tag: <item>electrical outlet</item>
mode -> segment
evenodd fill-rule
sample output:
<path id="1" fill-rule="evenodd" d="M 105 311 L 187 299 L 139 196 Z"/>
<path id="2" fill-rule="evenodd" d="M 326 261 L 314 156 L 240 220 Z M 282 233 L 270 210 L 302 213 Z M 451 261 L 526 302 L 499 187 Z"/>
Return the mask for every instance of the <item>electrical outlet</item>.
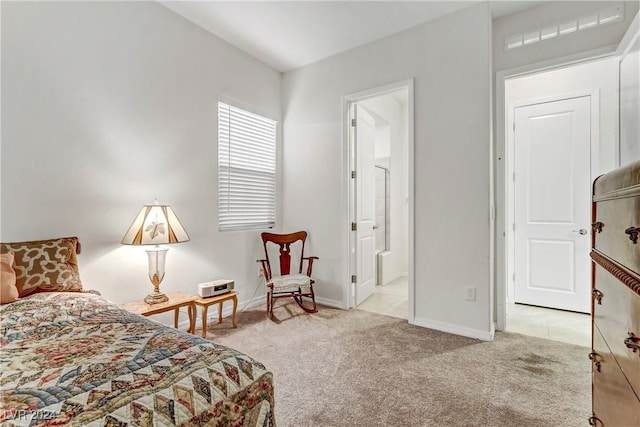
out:
<path id="1" fill-rule="evenodd" d="M 465 299 L 468 301 L 475 301 L 476 299 L 476 288 L 474 287 L 469 286 L 465 287 Z"/>

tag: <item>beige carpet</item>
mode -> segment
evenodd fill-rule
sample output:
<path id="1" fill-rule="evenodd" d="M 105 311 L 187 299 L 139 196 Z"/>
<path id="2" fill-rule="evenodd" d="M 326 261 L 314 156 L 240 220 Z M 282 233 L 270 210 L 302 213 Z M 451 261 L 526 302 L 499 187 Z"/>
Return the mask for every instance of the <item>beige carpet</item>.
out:
<path id="1" fill-rule="evenodd" d="M 276 304 L 276 321 L 267 320 L 264 306 L 238 313 L 238 329 L 231 329 L 228 321 L 210 327 L 207 338 L 246 353 L 265 364 L 274 374 L 276 396 L 275 413 L 278 427 L 295 426 L 473 426 L 494 427 L 585 426 L 591 411 L 590 365 L 587 348 L 510 333 L 498 333 L 494 342 L 483 342 L 410 325 L 404 320 L 357 310 L 347 311 L 321 307 L 317 314 L 307 316 L 295 304 Z"/>

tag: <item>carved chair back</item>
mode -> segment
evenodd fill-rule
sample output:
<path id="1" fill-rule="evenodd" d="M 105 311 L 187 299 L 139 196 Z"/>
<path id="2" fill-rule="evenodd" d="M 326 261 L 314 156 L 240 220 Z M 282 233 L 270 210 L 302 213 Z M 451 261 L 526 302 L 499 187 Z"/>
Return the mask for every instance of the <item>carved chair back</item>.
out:
<path id="1" fill-rule="evenodd" d="M 292 246 L 300 242 L 300 252 L 295 254 L 297 259 L 299 254 L 299 264 L 297 273 L 302 273 L 304 256 L 304 249 L 307 236 L 307 231 L 299 231 L 294 233 L 282 234 L 277 234 L 265 232 L 261 234 L 265 255 L 266 262 L 263 268 L 265 269 L 264 273 L 267 281 L 272 278 L 272 264 L 270 260 L 268 244 L 276 244 L 279 248 L 278 254 L 280 275 L 286 275 L 291 274 L 291 258 Z"/>

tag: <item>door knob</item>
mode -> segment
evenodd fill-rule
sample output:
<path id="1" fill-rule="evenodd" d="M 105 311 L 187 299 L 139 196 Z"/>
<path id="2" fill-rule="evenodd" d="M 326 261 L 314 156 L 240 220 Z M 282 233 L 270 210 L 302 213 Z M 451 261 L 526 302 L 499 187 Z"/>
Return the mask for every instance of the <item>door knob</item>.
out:
<path id="1" fill-rule="evenodd" d="M 572 230 L 572 232 L 576 232 L 580 234 L 581 235 L 585 235 L 589 232 L 585 229 L 581 229 L 579 230 Z"/>

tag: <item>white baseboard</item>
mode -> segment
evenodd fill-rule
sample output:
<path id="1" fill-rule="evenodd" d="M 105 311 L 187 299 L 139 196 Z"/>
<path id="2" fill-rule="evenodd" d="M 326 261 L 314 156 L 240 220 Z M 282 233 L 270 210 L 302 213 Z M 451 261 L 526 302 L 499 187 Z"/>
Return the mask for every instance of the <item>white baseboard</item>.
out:
<path id="1" fill-rule="evenodd" d="M 266 299 L 265 295 L 255 297 L 251 300 L 238 303 L 237 312 L 236 314 L 246 309 L 265 303 Z M 210 305 L 207 314 L 207 321 L 217 322 L 218 318 L 218 304 Z M 231 316 L 233 311 L 233 304 L 231 300 L 223 302 L 222 315 L 223 319 Z M 178 323 L 179 329 L 186 330 L 188 327 L 188 317 L 186 311 L 181 309 L 180 312 L 181 314 L 180 319 L 184 319 Z M 197 308 L 196 312 L 195 327 L 200 329 L 202 326 L 202 310 Z"/>
<path id="2" fill-rule="evenodd" d="M 238 311 L 239 311 L 256 306 L 261 304 L 265 304 L 266 302 L 266 295 L 262 295 L 255 297 L 251 300 L 243 302 L 238 304 Z M 231 315 L 232 311 L 232 306 L 229 310 L 223 309 L 223 316 L 227 315 Z"/>
<path id="3" fill-rule="evenodd" d="M 394 275 L 389 279 L 383 282 L 381 286 L 384 286 L 389 284 L 397 280 L 402 278 L 406 278 L 408 281 L 408 272 L 400 272 L 395 275 Z"/>
<path id="4" fill-rule="evenodd" d="M 411 324 L 444 332 L 485 341 L 493 341 L 495 334 L 495 325 L 492 323 L 490 331 L 479 330 L 427 319 L 415 317 Z M 261 295 L 249 301 L 240 302 L 238 305 L 238 312 L 265 303 L 265 295 Z M 340 301 L 320 297 L 316 297 L 316 302 L 322 305 L 339 309 L 345 309 Z M 218 318 L 217 305 L 211 305 L 208 312 L 207 321 L 216 322 Z M 181 310 L 181 320 L 178 325 L 181 330 L 186 330 L 188 327 L 188 317 L 186 311 Z M 225 302 L 223 305 L 223 318 L 231 317 L 233 307 L 232 302 Z M 202 323 L 201 310 L 197 310 L 196 317 L 196 328 L 201 328 Z"/>
<path id="5" fill-rule="evenodd" d="M 266 295 L 261 295 L 249 301 L 239 302 L 238 305 L 237 312 L 262 304 L 266 302 Z M 341 301 L 323 298 L 316 296 L 316 303 L 333 308 L 344 309 Z M 218 319 L 217 304 L 210 306 L 207 315 L 207 322 L 215 323 Z M 222 316 L 225 318 L 232 316 L 233 305 L 231 301 L 225 301 L 223 304 Z M 180 319 L 182 319 L 178 325 L 180 329 L 185 330 L 188 328 L 188 317 L 185 309 L 180 311 L 181 313 Z M 202 314 L 201 309 L 197 309 L 195 324 L 196 328 L 202 328 Z"/>
<path id="6" fill-rule="evenodd" d="M 468 328 L 442 322 L 421 318 L 415 317 L 413 323 L 414 325 L 428 328 L 440 331 L 458 335 L 481 340 L 486 341 L 493 341 L 495 334 L 495 329 L 492 323 L 490 331 L 486 331 Z"/>
<path id="7" fill-rule="evenodd" d="M 317 304 L 319 304 L 330 307 L 335 308 L 341 309 L 345 309 L 342 304 L 342 301 L 340 301 L 329 299 L 324 298 L 316 296 L 315 299 Z"/>

